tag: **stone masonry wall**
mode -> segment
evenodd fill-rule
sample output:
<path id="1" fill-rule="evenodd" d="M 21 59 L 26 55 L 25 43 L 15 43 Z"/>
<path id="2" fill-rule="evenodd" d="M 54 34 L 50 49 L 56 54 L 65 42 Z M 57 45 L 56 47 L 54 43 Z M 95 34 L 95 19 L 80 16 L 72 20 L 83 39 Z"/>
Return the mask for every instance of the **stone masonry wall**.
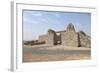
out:
<path id="1" fill-rule="evenodd" d="M 83 32 L 82 31 L 78 32 L 76 32 L 74 27 L 73 24 L 69 23 L 71 24 L 68 24 L 66 31 L 62 31 L 58 32 L 56 33 L 54 30 L 49 29 L 47 34 L 45 35 L 43 35 L 39 36 L 39 42 L 41 42 L 45 41 L 45 44 L 52 46 L 60 44 L 66 46 L 79 47 L 91 47 L 91 41 L 87 35 Z M 59 35 L 57 34 L 58 33 L 59 33 Z"/>
<path id="2" fill-rule="evenodd" d="M 79 43 L 78 45 L 78 38 L 76 33 L 74 32 L 69 32 L 71 33 L 68 32 L 64 32 L 66 33 L 62 33 L 61 37 L 62 41 L 62 45 L 67 46 L 69 46 L 78 47 Z"/>
<path id="3" fill-rule="evenodd" d="M 48 29 L 47 41 L 46 43 L 50 45 L 51 46 L 52 46 L 56 44 L 56 36 L 57 38 L 55 31 L 54 31 L 50 29 L 49 31 Z"/>
<path id="4" fill-rule="evenodd" d="M 73 25 L 71 24 L 69 24 L 67 28 L 66 32 L 62 33 L 61 36 L 62 41 L 62 45 L 69 46 L 71 46 L 78 47 L 79 43 L 78 45 L 78 37 L 77 33 L 76 33 Z"/>
<path id="5" fill-rule="evenodd" d="M 81 31 L 82 32 L 78 32 L 80 42 L 80 46 L 83 47 L 91 47 L 91 43 L 89 38 L 88 37 L 85 33 Z"/>

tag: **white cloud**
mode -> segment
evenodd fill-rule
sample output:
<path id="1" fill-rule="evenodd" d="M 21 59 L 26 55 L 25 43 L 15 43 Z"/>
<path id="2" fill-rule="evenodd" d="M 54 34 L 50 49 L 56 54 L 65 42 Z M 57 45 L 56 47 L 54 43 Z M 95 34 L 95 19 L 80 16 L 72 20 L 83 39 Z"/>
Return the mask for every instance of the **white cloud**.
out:
<path id="1" fill-rule="evenodd" d="M 35 12 L 31 14 L 34 16 L 42 16 L 44 14 L 41 12 Z"/>
<path id="2" fill-rule="evenodd" d="M 26 18 L 26 17 L 23 19 L 24 23 L 34 24 L 38 24 L 39 22 L 36 21 L 31 19 L 32 18 Z"/>

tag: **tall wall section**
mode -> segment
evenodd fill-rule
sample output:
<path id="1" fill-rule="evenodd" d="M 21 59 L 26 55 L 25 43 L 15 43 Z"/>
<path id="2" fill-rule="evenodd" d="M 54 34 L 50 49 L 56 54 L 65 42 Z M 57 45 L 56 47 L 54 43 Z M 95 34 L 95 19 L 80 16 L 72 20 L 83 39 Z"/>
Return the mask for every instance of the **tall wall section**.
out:
<path id="1" fill-rule="evenodd" d="M 91 42 L 89 36 L 87 36 L 83 31 L 79 31 L 81 32 L 78 32 L 80 42 L 80 46 L 83 47 L 89 47 L 90 49 L 91 45 Z"/>
<path id="2" fill-rule="evenodd" d="M 66 46 L 70 46 L 77 47 L 79 46 L 78 40 L 78 36 L 76 32 L 75 31 L 74 26 L 71 24 L 69 24 L 67 28 L 66 32 L 62 33 L 61 36 L 62 41 L 62 45 Z"/>
<path id="3" fill-rule="evenodd" d="M 56 43 L 56 39 L 57 41 L 56 37 L 57 38 L 55 31 L 54 31 L 50 29 L 48 31 L 46 44 L 50 45 L 51 46 L 55 45 Z"/>

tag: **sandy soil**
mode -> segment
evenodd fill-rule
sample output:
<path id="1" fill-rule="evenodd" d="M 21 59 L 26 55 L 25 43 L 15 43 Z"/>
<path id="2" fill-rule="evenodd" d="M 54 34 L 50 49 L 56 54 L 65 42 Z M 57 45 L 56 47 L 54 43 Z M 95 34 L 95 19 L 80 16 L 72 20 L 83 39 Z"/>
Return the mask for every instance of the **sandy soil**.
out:
<path id="1" fill-rule="evenodd" d="M 36 48 L 41 49 L 48 49 L 53 50 L 58 49 L 71 50 L 91 50 L 91 48 L 81 47 L 74 47 L 68 46 L 58 45 L 54 46 L 44 45 L 36 45 L 32 46 L 28 45 L 24 45 L 23 48 L 29 48 L 38 49 Z"/>
<path id="2" fill-rule="evenodd" d="M 70 60 L 84 60 L 91 59 L 91 49 L 90 48 L 78 47 L 68 47 L 60 45 L 54 46 L 43 45 L 39 45 L 37 46 L 23 46 L 23 62 L 26 62 L 24 63 L 29 62 L 34 62 L 49 61 L 58 61 L 67 60 L 65 61 Z"/>

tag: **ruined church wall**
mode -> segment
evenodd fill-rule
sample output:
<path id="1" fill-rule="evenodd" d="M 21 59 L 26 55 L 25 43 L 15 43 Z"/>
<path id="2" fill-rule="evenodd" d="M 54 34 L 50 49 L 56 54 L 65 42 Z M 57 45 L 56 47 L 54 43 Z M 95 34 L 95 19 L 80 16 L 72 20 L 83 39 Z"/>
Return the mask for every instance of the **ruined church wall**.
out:
<path id="1" fill-rule="evenodd" d="M 51 46 L 55 45 L 56 43 L 57 38 L 56 40 L 57 37 L 56 34 L 54 31 L 49 31 L 47 35 L 47 39 L 46 44 L 50 45 Z"/>
<path id="2" fill-rule="evenodd" d="M 91 46 L 91 42 L 87 35 L 81 34 L 83 33 L 77 33 L 79 34 L 80 46 L 82 47 L 86 47 L 90 48 Z"/>
<path id="3" fill-rule="evenodd" d="M 48 29 L 48 33 L 45 35 L 43 35 L 39 36 L 39 42 L 41 42 L 45 41 L 45 45 L 46 44 L 50 46 L 53 46 L 59 44 L 66 46 L 79 47 L 89 47 L 90 49 L 91 45 L 91 41 L 87 35 L 83 32 L 82 31 L 78 32 L 76 32 L 74 26 L 71 24 L 70 23 L 65 31 L 61 31 L 56 33 L 55 31 L 50 29 L 49 31 Z"/>
<path id="4" fill-rule="evenodd" d="M 79 43 L 78 45 L 78 34 L 77 36 L 76 32 L 70 31 L 71 32 L 66 32 L 61 34 L 62 44 L 62 45 L 67 46 L 78 47 Z"/>

